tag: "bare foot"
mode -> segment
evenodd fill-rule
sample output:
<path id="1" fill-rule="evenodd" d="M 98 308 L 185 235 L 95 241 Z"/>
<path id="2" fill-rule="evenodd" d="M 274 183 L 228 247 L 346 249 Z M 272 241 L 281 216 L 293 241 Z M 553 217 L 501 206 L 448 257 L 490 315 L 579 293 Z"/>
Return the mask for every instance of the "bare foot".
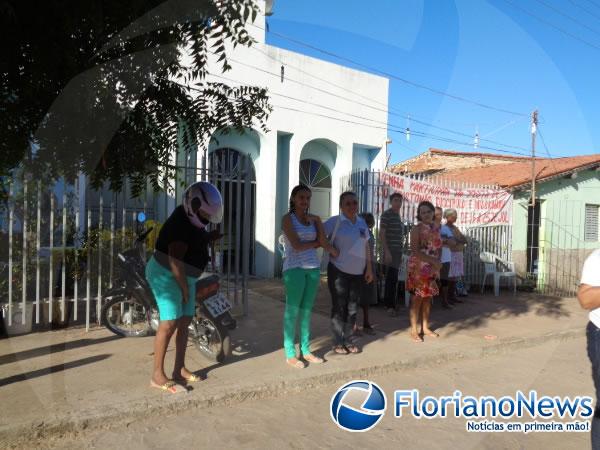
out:
<path id="1" fill-rule="evenodd" d="M 321 358 L 311 353 L 307 354 L 304 354 L 303 357 L 304 360 L 310 363 L 319 364 L 324 362 L 325 361 Z"/>
<path id="2" fill-rule="evenodd" d="M 423 332 L 423 333 L 425 336 L 438 338 L 439 336 L 439 334 L 433 331 L 428 329 L 424 329 Z"/>
<path id="3" fill-rule="evenodd" d="M 166 375 L 162 372 L 157 372 L 155 373 L 154 373 L 151 379 L 151 382 L 157 385 L 161 386 L 167 383 L 172 380 L 166 377 Z"/>
<path id="4" fill-rule="evenodd" d="M 416 331 L 411 331 L 410 334 L 410 338 L 411 338 L 413 342 L 420 343 L 424 342 L 423 341 L 423 340 L 419 334 L 420 333 L 414 332 Z"/>
<path id="5" fill-rule="evenodd" d="M 287 358 L 286 360 L 287 364 L 293 367 L 298 369 L 302 369 L 306 367 L 305 363 L 295 357 L 291 358 Z"/>

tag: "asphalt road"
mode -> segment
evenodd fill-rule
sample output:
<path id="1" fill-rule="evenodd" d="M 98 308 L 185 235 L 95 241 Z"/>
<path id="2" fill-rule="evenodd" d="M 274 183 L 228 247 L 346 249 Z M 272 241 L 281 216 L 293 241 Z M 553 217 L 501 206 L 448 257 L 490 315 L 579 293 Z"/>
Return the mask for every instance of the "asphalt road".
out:
<path id="1" fill-rule="evenodd" d="M 371 378 L 387 393 L 388 407 L 385 416 L 372 430 L 364 433 L 352 433 L 339 429 L 332 421 L 329 412 L 330 399 L 339 386 L 332 386 L 289 395 L 285 397 L 189 411 L 183 414 L 126 423 L 120 427 L 70 436 L 35 444 L 39 448 L 82 449 L 112 449 L 116 448 L 139 449 L 186 448 L 237 449 L 334 448 L 423 449 L 591 449 L 588 432 L 466 432 L 466 418 L 433 418 L 393 417 L 392 394 L 397 389 L 418 389 L 422 398 L 428 395 L 451 395 L 457 389 L 468 395 L 514 396 L 517 390 L 525 392 L 535 389 L 540 395 L 557 396 L 594 395 L 584 337 L 563 342 L 554 342 L 516 352 L 509 356 L 492 357 L 476 361 L 458 361 L 432 369 L 397 372 Z M 584 419 L 555 419 L 563 423 Z M 497 418 L 496 423 L 519 420 Z M 523 422 L 535 420 L 527 417 Z M 195 388 L 202 389 L 201 383 Z"/>

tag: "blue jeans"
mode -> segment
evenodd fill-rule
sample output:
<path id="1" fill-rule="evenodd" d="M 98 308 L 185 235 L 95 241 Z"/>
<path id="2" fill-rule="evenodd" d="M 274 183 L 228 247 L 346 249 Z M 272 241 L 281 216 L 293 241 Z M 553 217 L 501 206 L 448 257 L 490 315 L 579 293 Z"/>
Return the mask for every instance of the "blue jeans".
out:
<path id="1" fill-rule="evenodd" d="M 596 327 L 592 322 L 589 322 L 586 330 L 587 338 L 587 348 L 588 356 L 591 362 L 592 368 L 592 375 L 595 387 L 596 397 L 595 408 L 591 431 L 592 449 L 596 450 L 600 448 L 600 409 L 599 405 L 600 391 L 600 328 Z"/>

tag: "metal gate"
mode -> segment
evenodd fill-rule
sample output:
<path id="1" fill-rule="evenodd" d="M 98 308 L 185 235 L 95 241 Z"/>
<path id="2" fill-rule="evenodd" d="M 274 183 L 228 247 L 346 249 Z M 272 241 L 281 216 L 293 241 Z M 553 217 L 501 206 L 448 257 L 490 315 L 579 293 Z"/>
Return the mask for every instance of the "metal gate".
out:
<path id="1" fill-rule="evenodd" d="M 512 225 L 477 226 L 466 228 L 457 223 L 462 232 L 469 241 L 464 253 L 465 269 L 464 280 L 471 285 L 481 284 L 484 271 L 483 264 L 480 258 L 480 253 L 484 251 L 493 253 L 506 262 L 511 260 L 512 246 Z M 341 179 L 341 191 L 350 190 L 357 194 L 359 202 L 359 211 L 370 212 L 375 216 L 375 230 L 376 248 L 379 248 L 378 233 L 379 222 L 381 214 L 388 208 L 387 187 L 383 181 L 384 172 L 364 170 L 359 170 Z M 491 186 L 456 182 L 430 176 L 410 174 L 404 176 L 417 180 L 421 180 L 451 188 L 475 188 L 500 189 L 495 186 Z M 404 254 L 409 254 L 409 234 L 416 217 L 416 205 L 404 201 L 400 214 L 405 226 Z"/>
<path id="2" fill-rule="evenodd" d="M 155 192 L 147 187 L 138 198 L 132 198 L 130 185 L 127 180 L 121 193 L 106 189 L 94 190 L 90 188 L 85 177 L 81 176 L 72 183 L 59 180 L 49 185 L 20 171 L 7 181 L 7 201 L 0 205 L 0 304 L 8 331 L 24 332 L 37 328 L 45 328 L 49 324 L 66 326 L 76 324 L 85 325 L 87 331 L 99 319 L 103 294 L 115 281 L 115 260 L 117 253 L 132 246 L 136 236 L 145 226 L 154 228 L 146 243 L 147 255 L 151 253 L 161 225 L 176 206 L 183 186 L 193 180 L 207 180 L 222 190 L 226 184 L 223 239 L 215 245 L 213 264 L 208 268 L 221 274 L 222 288 L 236 307 L 241 306 L 244 314 L 248 313 L 248 280 L 254 252 L 253 197 L 244 192 L 254 192 L 255 181 L 252 176 L 252 161 L 248 155 L 238 154 L 239 171 L 230 171 L 225 163 L 218 165 L 216 158 L 202 158 L 198 167 L 179 166 L 171 189 Z M 144 212 L 148 220 L 143 226 L 136 220 L 139 212 Z"/>

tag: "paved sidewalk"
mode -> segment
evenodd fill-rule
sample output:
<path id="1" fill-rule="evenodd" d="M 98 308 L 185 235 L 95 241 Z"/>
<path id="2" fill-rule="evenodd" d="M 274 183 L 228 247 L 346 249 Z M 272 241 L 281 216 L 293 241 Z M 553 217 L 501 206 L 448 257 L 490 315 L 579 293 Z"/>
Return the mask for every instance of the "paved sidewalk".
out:
<path id="1" fill-rule="evenodd" d="M 430 366 L 459 359 L 474 359 L 500 353 L 515 352 L 515 364 L 519 363 L 517 350 L 553 340 L 565 340 L 584 335 L 587 318 L 575 299 L 546 298 L 533 295 L 471 296 L 450 312 L 434 305 L 432 312 L 432 326 L 442 335 L 437 339 L 431 338 L 420 344 L 409 341 L 407 311 L 403 308 L 401 317 L 389 318 L 380 307 L 372 309 L 372 323 L 378 331 L 376 336 L 362 337 L 363 354 L 343 356 L 330 354 L 329 321 L 326 304 L 327 293 L 321 289 L 313 322 L 313 350 L 327 359 L 324 365 L 312 365 L 302 371 L 286 366 L 281 346 L 283 305 L 280 285 L 274 280 L 253 280 L 249 297 L 249 317 L 240 319 L 238 328 L 232 334 L 234 354 L 223 366 L 208 363 L 192 346 L 188 350 L 188 367 L 208 377 L 187 394 L 169 395 L 148 387 L 152 361 L 152 337 L 121 339 L 102 328 L 94 328 L 88 334 L 82 328 L 33 334 L 0 340 L 0 394 L 4 408 L 0 418 L 0 447 L 22 445 L 26 440 L 80 431 L 87 428 L 109 427 L 117 423 L 129 423 L 138 418 L 181 411 L 193 407 L 234 404 L 250 398 L 267 398 L 329 384 L 340 384 L 353 378 L 362 378 L 410 367 Z M 167 367 L 172 366 L 173 348 L 167 353 Z"/>

